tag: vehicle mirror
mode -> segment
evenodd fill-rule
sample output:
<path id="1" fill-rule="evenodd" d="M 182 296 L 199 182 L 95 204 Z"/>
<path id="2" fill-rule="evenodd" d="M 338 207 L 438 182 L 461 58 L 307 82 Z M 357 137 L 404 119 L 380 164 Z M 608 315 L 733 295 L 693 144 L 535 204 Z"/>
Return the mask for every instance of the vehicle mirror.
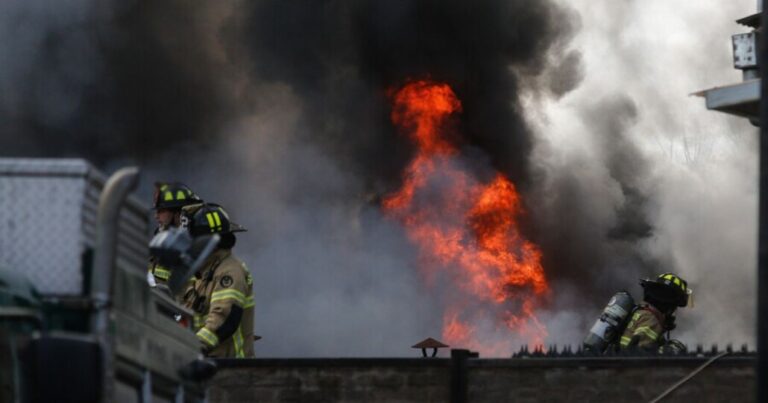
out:
<path id="1" fill-rule="evenodd" d="M 215 249 L 220 239 L 218 234 L 207 235 L 193 238 L 186 229 L 179 228 L 171 228 L 156 235 L 150 242 L 150 254 L 157 260 L 159 264 L 172 270 L 167 284 L 172 294 L 175 295 L 183 290 L 183 286 L 200 267 Z"/>

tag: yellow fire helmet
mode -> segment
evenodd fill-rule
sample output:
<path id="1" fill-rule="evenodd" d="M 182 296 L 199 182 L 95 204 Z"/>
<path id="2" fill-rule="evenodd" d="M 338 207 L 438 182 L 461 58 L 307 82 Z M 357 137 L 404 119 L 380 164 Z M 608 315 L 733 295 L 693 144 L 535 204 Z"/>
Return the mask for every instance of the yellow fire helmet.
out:
<path id="1" fill-rule="evenodd" d="M 202 199 L 195 194 L 190 188 L 182 183 L 174 182 L 170 183 L 158 182 L 155 185 L 155 190 L 153 200 L 153 209 L 179 209 L 185 206 L 189 205 L 202 203 Z"/>
<path id="2" fill-rule="evenodd" d="M 247 231 L 244 227 L 231 221 L 227 213 L 220 205 L 212 203 L 205 203 L 186 206 L 182 209 L 182 227 L 188 228 L 189 232 L 193 237 L 201 235 L 212 234 L 216 233 L 223 234 Z"/>
<path id="3" fill-rule="evenodd" d="M 687 281 L 672 273 L 665 273 L 658 276 L 655 280 L 647 279 L 641 279 L 641 285 L 645 291 L 655 299 L 662 302 L 673 304 L 679 307 L 684 307 L 688 306 L 693 307 L 693 290 L 688 287 Z"/>

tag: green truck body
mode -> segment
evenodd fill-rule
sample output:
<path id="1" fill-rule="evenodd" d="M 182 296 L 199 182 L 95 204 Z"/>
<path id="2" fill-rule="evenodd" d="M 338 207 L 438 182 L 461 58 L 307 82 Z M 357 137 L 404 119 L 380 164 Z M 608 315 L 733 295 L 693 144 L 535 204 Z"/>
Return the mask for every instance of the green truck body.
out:
<path id="1" fill-rule="evenodd" d="M 201 356 L 198 339 L 190 330 L 191 314 L 166 294 L 148 286 L 146 277 L 147 245 L 149 238 L 149 210 L 128 193 L 136 186 L 138 170 L 123 169 L 107 180 L 83 160 L 20 159 L 0 158 L 0 192 L 6 217 L 0 216 L 5 228 L 0 238 L 0 402 L 36 402 L 206 402 L 205 380 L 215 372 L 215 367 Z"/>

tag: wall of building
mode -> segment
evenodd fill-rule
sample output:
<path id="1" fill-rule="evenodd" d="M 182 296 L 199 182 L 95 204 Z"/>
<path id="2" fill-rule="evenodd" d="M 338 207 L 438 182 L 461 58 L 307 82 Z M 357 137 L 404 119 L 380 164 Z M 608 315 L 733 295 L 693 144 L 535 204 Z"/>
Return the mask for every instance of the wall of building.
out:
<path id="1" fill-rule="evenodd" d="M 490 402 L 510 401 L 523 402 L 607 401 L 614 402 L 630 402 L 649 401 L 705 362 L 708 358 L 696 357 L 615 357 L 609 358 L 538 358 L 516 359 L 383 359 L 279 359 L 223 360 L 210 392 L 211 403 L 235 403 L 260 401 L 291 402 L 444 402 L 453 401 Z M 716 361 L 670 395 L 664 402 L 754 402 L 755 383 L 754 356 L 730 356 Z"/>

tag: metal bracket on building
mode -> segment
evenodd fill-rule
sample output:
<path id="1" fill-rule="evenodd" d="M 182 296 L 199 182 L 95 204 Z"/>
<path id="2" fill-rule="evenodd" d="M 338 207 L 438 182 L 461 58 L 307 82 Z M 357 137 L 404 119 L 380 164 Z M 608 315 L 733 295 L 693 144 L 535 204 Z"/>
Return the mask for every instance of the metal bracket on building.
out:
<path id="1" fill-rule="evenodd" d="M 759 112 L 761 81 L 759 61 L 760 55 L 759 49 L 761 41 L 761 12 L 750 16 L 737 20 L 741 24 L 753 28 L 751 32 L 735 34 L 731 37 L 733 60 L 733 67 L 742 71 L 742 82 L 719 86 L 692 94 L 702 96 L 706 99 L 706 108 L 747 118 L 753 125 L 759 126 L 760 119 Z"/>

